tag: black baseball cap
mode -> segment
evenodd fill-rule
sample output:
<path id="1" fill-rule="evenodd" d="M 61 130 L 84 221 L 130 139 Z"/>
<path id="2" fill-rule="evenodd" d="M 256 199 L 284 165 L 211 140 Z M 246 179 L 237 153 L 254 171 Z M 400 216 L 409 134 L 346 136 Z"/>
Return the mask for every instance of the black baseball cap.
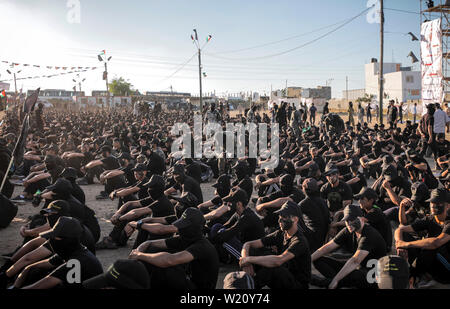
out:
<path id="1" fill-rule="evenodd" d="M 308 178 L 304 180 L 302 184 L 303 189 L 306 190 L 313 192 L 317 192 L 319 191 L 319 187 L 316 179 L 312 178 Z"/>
<path id="2" fill-rule="evenodd" d="M 222 174 L 224 175 L 219 176 L 216 182 L 211 186 L 216 188 L 220 186 L 221 187 L 225 186 L 228 187 L 230 186 L 230 176 L 226 174 Z"/>
<path id="3" fill-rule="evenodd" d="M 165 182 L 163 177 L 159 175 L 152 175 L 152 176 L 148 182 L 143 185 L 148 188 L 161 187 L 165 188 Z"/>
<path id="4" fill-rule="evenodd" d="M 280 209 L 274 212 L 274 214 L 278 214 L 279 216 L 283 216 L 287 217 L 292 216 L 296 216 L 300 218 L 302 215 L 300 208 L 297 203 L 296 203 L 292 201 L 288 201 L 284 203 Z"/>
<path id="5" fill-rule="evenodd" d="M 176 229 L 181 229 L 189 227 L 194 226 L 202 227 L 205 223 L 206 221 L 203 215 L 199 209 L 193 207 L 189 207 L 184 211 L 182 215 L 179 219 L 171 224 L 178 228 Z"/>
<path id="6" fill-rule="evenodd" d="M 147 166 L 145 164 L 139 163 L 132 169 L 133 173 L 135 171 L 140 172 L 145 171 L 147 170 Z"/>
<path id="7" fill-rule="evenodd" d="M 339 171 L 337 167 L 335 166 L 337 165 L 331 164 L 327 164 L 325 169 L 324 176 L 328 176 L 336 173 L 339 173 Z"/>
<path id="8" fill-rule="evenodd" d="M 70 217 L 62 216 L 57 221 L 52 229 L 46 232 L 40 234 L 40 236 L 47 239 L 56 237 L 63 238 L 80 238 L 83 232 L 83 229 L 80 222 L 76 218 Z"/>
<path id="9" fill-rule="evenodd" d="M 112 264 L 105 273 L 98 275 L 83 282 L 83 287 L 86 289 L 99 289 L 109 287 L 120 289 L 150 289 L 150 278 L 147 270 L 143 263 L 137 260 L 123 259 L 119 259 Z"/>
<path id="10" fill-rule="evenodd" d="M 355 219 L 359 217 L 363 217 L 363 213 L 361 208 L 359 206 L 353 205 L 349 205 L 344 208 L 344 216 L 342 220 L 345 221 L 354 221 Z"/>
<path id="11" fill-rule="evenodd" d="M 47 208 L 42 209 L 40 212 L 41 215 L 46 215 L 46 214 L 50 215 L 55 214 L 59 214 L 62 216 L 69 216 L 70 212 L 70 206 L 68 202 L 63 200 L 55 200 L 48 204 Z"/>
<path id="12" fill-rule="evenodd" d="M 230 194 L 222 199 L 225 202 L 241 202 L 245 205 L 247 204 L 249 200 L 248 195 L 243 189 L 239 188 L 231 192 L 230 193 Z"/>
<path id="13" fill-rule="evenodd" d="M 46 155 L 44 159 L 44 163 L 55 163 L 56 161 L 56 157 L 52 155 Z"/>
<path id="14" fill-rule="evenodd" d="M 411 191 L 412 193 L 411 200 L 416 201 L 418 202 L 427 200 L 430 196 L 430 193 L 428 188 L 426 184 L 422 182 L 416 182 L 411 185 Z"/>
<path id="15" fill-rule="evenodd" d="M 409 266 L 407 261 L 399 256 L 395 255 L 389 255 L 383 257 L 378 260 L 378 275 L 377 273 L 378 281 L 378 287 L 381 289 L 407 289 L 409 282 Z"/>
<path id="16" fill-rule="evenodd" d="M 77 170 L 72 167 L 68 167 L 64 169 L 59 176 L 62 177 L 67 178 L 71 178 L 76 179 L 78 174 L 77 171 Z"/>
<path id="17" fill-rule="evenodd" d="M 294 181 L 294 177 L 292 175 L 288 174 L 284 175 L 280 178 L 280 185 L 283 186 L 292 186 Z"/>
<path id="18" fill-rule="evenodd" d="M 72 185 L 69 180 L 68 180 L 64 178 L 59 178 L 54 184 L 47 187 L 46 188 L 47 191 L 51 191 L 55 193 L 65 194 L 70 193 L 71 193 L 73 189 Z"/>
<path id="19" fill-rule="evenodd" d="M 247 169 L 248 167 L 248 165 L 246 161 L 242 160 L 238 160 L 232 167 L 232 169 L 236 170 L 239 169 Z"/>
<path id="20" fill-rule="evenodd" d="M 436 189 L 432 190 L 430 199 L 427 200 L 427 202 L 436 203 L 449 203 L 450 198 L 450 194 L 448 192 L 445 188 L 438 188 L 440 189 Z"/>
<path id="21" fill-rule="evenodd" d="M 396 168 L 392 165 L 387 165 L 389 166 L 384 166 L 382 172 L 384 179 L 388 181 L 391 181 L 397 178 L 398 177 L 398 173 Z"/>
<path id="22" fill-rule="evenodd" d="M 359 194 L 354 195 L 354 199 L 357 200 L 359 200 L 365 197 L 365 198 L 369 200 L 373 199 L 375 202 L 378 198 L 378 196 L 376 192 L 376 191 L 371 188 L 363 188 L 359 193 Z"/>
<path id="23" fill-rule="evenodd" d="M 254 279 L 244 271 L 235 271 L 237 272 L 232 272 L 227 274 L 224 279 L 223 289 L 254 289 Z"/>
<path id="24" fill-rule="evenodd" d="M 185 170 L 183 165 L 179 164 L 175 164 L 173 168 L 173 174 L 176 175 L 183 175 L 185 174 Z"/>
<path id="25" fill-rule="evenodd" d="M 389 165 L 394 162 L 394 158 L 390 155 L 385 155 L 383 158 L 383 162 L 382 167 L 388 166 Z"/>

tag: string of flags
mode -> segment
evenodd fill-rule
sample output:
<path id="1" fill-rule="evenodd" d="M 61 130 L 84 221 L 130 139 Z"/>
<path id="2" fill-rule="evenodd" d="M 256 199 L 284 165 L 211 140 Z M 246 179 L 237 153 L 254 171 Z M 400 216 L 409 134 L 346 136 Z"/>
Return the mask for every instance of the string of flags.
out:
<path id="1" fill-rule="evenodd" d="M 10 64 L 14 66 L 32 67 L 39 68 L 51 69 L 58 70 L 60 69 L 65 70 L 69 69 L 72 70 L 79 69 L 77 70 L 82 70 L 82 69 L 86 70 L 95 69 L 99 67 L 91 67 L 71 66 L 73 67 L 67 66 L 54 66 L 36 65 L 32 64 L 14 63 L 16 62 L 2 60 L 1 62 L 6 64 Z"/>
<path id="2" fill-rule="evenodd" d="M 64 72 L 56 74 L 46 75 L 37 76 L 23 77 L 16 78 L 16 80 L 32 79 L 45 78 L 49 78 L 53 77 L 58 76 L 69 74 L 79 73 L 89 71 L 86 69 L 82 70 L 80 70 L 74 71 Z M 15 79 L 9 79 L 5 80 L 1 80 L 0 82 L 14 81 L 13 80 Z M 99 69 L 97 67 L 91 67 L 91 70 Z"/>

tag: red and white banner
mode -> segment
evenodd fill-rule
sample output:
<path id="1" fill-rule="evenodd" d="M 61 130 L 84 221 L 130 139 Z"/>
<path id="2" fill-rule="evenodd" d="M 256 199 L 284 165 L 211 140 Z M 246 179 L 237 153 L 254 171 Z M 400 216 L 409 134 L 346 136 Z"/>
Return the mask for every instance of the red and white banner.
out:
<path id="1" fill-rule="evenodd" d="M 442 64 L 442 38 L 441 19 L 436 19 L 428 22 L 422 23 L 421 30 L 421 61 L 422 83 L 422 91 L 423 113 L 426 113 L 426 105 L 433 103 L 442 103 L 444 98 Z"/>

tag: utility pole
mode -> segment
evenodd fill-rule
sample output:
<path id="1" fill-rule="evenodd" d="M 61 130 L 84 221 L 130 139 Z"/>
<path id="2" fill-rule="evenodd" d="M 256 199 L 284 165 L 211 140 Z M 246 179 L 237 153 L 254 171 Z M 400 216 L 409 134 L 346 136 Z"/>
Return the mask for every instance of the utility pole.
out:
<path id="1" fill-rule="evenodd" d="M 210 40 L 211 40 L 212 36 L 210 35 L 209 34 L 206 40 L 206 42 L 201 48 L 200 46 L 198 38 L 198 34 L 196 29 L 193 29 L 194 34 L 190 36 L 192 37 L 191 38 L 196 45 L 198 50 L 198 54 L 199 72 L 199 86 L 200 94 L 199 92 L 200 109 L 200 113 L 204 112 L 203 111 L 203 106 L 202 87 L 202 74 L 201 55 L 201 51 Z"/>
<path id="2" fill-rule="evenodd" d="M 285 93 L 287 99 L 288 97 L 288 87 L 287 86 L 288 80 L 286 80 L 286 83 L 285 90 L 286 88 Z"/>
<path id="3" fill-rule="evenodd" d="M 383 91 L 384 86 L 383 84 L 384 80 L 383 73 L 383 66 L 384 62 L 383 58 L 384 50 L 384 5 L 383 0 L 380 0 L 380 61 L 379 66 L 380 64 L 379 71 L 379 118 L 380 124 L 383 124 L 383 97 L 384 89 Z"/>
<path id="4" fill-rule="evenodd" d="M 103 79 L 105 80 L 106 84 L 107 100 L 107 104 L 111 105 L 110 104 L 110 95 L 108 87 L 108 78 L 107 63 L 111 60 L 112 56 L 106 58 L 106 53 L 104 49 L 103 52 L 103 53 L 98 55 L 98 59 L 101 63 L 102 61 L 104 62 L 105 70 L 103 73 Z M 103 102 L 102 104 L 102 110 L 103 108 Z M 103 59 L 102 54 L 104 55 L 104 57 Z"/>

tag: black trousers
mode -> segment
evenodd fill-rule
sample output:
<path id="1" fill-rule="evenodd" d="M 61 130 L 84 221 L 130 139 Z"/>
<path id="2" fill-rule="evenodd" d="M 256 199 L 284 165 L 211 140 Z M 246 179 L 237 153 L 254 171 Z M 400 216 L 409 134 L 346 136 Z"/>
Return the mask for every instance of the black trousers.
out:
<path id="1" fill-rule="evenodd" d="M 255 280 L 255 288 L 261 288 L 267 285 L 270 289 L 308 289 L 309 285 L 307 282 L 303 283 L 298 282 L 293 274 L 285 267 L 281 266 L 272 268 L 262 267 L 256 271 L 254 280 Z"/>
<path id="2" fill-rule="evenodd" d="M 367 273 L 366 269 L 362 268 L 353 271 L 341 280 L 338 284 L 338 288 L 347 287 L 351 287 L 360 289 L 377 288 L 376 282 L 375 284 L 370 284 L 367 279 Z M 315 268 L 325 277 L 331 280 L 335 277 L 345 264 L 345 261 L 340 261 L 333 258 L 327 257 L 321 257 L 314 262 Z"/>
<path id="3" fill-rule="evenodd" d="M 450 271 L 447 267 L 450 262 L 448 255 L 448 253 L 444 252 L 446 248 L 441 248 L 436 250 L 418 250 L 416 260 L 412 263 L 411 272 L 411 276 L 417 277 L 426 273 L 430 274 L 433 278 L 435 280 L 441 283 L 446 284 L 450 284 Z M 408 256 L 410 252 L 408 249 Z"/>
<path id="4" fill-rule="evenodd" d="M 124 230 L 125 226 L 130 222 L 128 221 L 121 221 L 116 225 L 114 225 L 113 229 L 110 233 L 109 235 L 114 242 L 119 246 L 125 246 L 129 238 L 125 232 Z M 121 214 L 123 215 L 134 209 L 138 208 L 138 206 L 128 206 Z M 136 219 L 136 221 L 141 219 L 145 217 L 146 216 L 142 216 L 142 217 Z M 134 218 L 133 221 L 135 221 Z"/>
<path id="5" fill-rule="evenodd" d="M 50 186 L 52 184 L 46 179 L 42 179 L 40 180 L 29 184 L 24 190 L 26 193 L 34 195 L 35 194 L 37 190 L 43 191 L 46 187 Z"/>

